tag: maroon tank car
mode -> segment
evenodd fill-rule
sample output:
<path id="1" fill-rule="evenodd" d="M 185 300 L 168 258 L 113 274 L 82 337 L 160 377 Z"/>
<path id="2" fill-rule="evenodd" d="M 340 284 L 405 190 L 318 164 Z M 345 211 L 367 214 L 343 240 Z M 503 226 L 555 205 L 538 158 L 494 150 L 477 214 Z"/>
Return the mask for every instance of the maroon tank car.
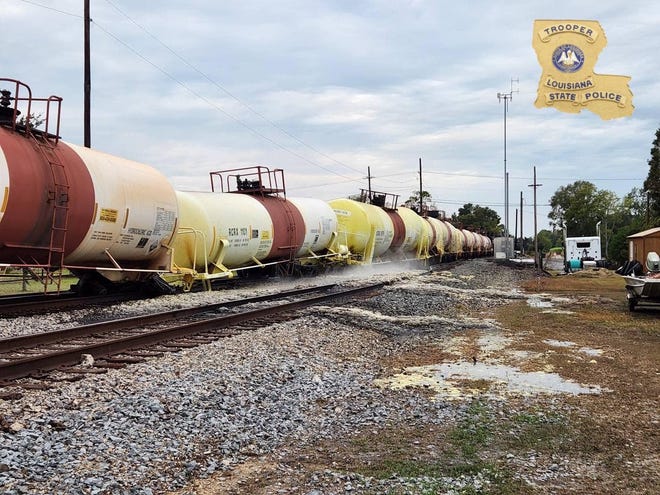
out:
<path id="1" fill-rule="evenodd" d="M 32 98 L 28 87 L 14 80 L 0 79 L 0 89 L 13 85 L 14 96 L 7 90 L 3 90 L 0 114 L 0 192 L 3 196 L 0 208 L 0 264 L 49 268 L 67 267 L 73 270 L 94 270 L 112 281 L 137 280 L 146 273 L 169 270 L 171 252 L 165 245 L 173 238 L 178 212 L 175 193 L 165 176 L 149 166 L 64 142 L 47 130 L 58 129 L 59 108 L 55 113 L 51 107 L 55 97 L 40 100 Z M 38 130 L 18 119 L 20 104 L 24 105 L 23 115 L 30 115 L 38 101 L 46 102 L 51 122 L 45 121 L 45 130 Z"/>

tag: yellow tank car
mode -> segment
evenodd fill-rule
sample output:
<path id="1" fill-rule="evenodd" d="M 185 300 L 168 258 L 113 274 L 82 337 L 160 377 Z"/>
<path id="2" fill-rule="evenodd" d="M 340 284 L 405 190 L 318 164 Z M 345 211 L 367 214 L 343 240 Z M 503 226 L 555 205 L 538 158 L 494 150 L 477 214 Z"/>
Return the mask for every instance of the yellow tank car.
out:
<path id="1" fill-rule="evenodd" d="M 371 263 L 374 257 L 379 257 L 386 253 L 392 241 L 394 233 L 394 227 L 392 221 L 386 212 L 379 207 L 345 198 L 340 198 L 329 202 L 337 217 L 337 236 L 333 242 L 331 249 L 336 252 L 342 253 L 347 251 L 358 260 L 365 263 Z"/>

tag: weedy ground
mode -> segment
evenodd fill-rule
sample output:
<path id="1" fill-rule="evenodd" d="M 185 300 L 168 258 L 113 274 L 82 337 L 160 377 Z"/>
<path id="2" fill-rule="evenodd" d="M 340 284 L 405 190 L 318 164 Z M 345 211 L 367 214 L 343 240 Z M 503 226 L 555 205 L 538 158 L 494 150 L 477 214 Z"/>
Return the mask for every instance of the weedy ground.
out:
<path id="1" fill-rule="evenodd" d="M 321 472 L 344 473 L 348 479 L 373 480 L 374 489 L 352 489 L 350 493 L 431 494 L 559 494 L 588 493 L 611 494 L 654 494 L 660 492 L 659 417 L 660 307 L 639 308 L 629 313 L 622 279 L 607 269 L 554 277 L 532 276 L 523 283 L 524 292 L 555 300 L 552 308 L 535 307 L 521 298 L 490 308 L 464 306 L 465 315 L 496 320 L 499 334 L 508 344 L 500 348 L 484 348 L 484 330 L 476 328 L 463 331 L 456 347 L 450 349 L 442 339 L 430 339 L 400 354 L 381 358 L 384 377 L 410 368 L 474 357 L 479 360 L 513 365 L 522 372 L 557 374 L 566 380 L 599 388 L 600 393 L 577 394 L 509 393 L 488 379 L 464 377 L 451 383 L 458 393 L 449 400 L 424 387 L 405 389 L 408 394 L 419 394 L 430 400 L 447 400 L 447 407 L 455 409 L 447 421 L 424 424 L 394 424 L 346 437 L 322 440 L 312 445 L 289 445 L 279 457 L 266 456 L 250 460 L 222 477 L 205 481 L 180 493 L 210 494 L 227 493 L 345 493 L 341 491 L 315 489 L 315 481 Z M 388 484 L 386 480 L 417 479 L 413 485 Z M 288 466 L 289 479 L 276 479 L 283 466 Z"/>

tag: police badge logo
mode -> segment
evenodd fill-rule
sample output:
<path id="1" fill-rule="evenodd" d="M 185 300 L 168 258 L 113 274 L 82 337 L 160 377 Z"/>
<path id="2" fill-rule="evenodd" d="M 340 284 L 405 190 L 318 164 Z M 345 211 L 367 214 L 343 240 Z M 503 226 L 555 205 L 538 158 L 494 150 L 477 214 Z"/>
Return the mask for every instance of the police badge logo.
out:
<path id="1" fill-rule="evenodd" d="M 553 108 L 561 112 L 578 113 L 585 109 L 593 112 L 603 119 L 609 119 L 632 115 L 634 108 L 632 101 L 632 93 L 628 84 L 630 76 L 599 74 L 594 71 L 599 54 L 607 45 L 607 39 L 603 30 L 598 21 L 584 20 L 535 20 L 532 43 L 542 70 L 535 103 L 536 108 Z"/>
<path id="2" fill-rule="evenodd" d="M 584 54 L 580 48 L 572 44 L 564 44 L 557 47 L 554 51 L 552 57 L 553 65 L 559 70 L 566 73 L 573 73 L 578 71 L 584 65 Z"/>

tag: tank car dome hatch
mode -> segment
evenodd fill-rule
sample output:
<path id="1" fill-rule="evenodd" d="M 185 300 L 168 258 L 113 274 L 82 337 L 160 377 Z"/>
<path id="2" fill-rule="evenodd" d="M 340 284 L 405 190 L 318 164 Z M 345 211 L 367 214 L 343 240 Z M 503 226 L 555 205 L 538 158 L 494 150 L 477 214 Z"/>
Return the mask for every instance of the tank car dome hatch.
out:
<path id="1" fill-rule="evenodd" d="M 11 106 L 11 102 L 13 98 L 11 96 L 12 92 L 6 89 L 2 89 L 0 92 L 0 124 L 10 124 L 14 122 L 19 115 L 21 115 L 21 111 Z"/>

